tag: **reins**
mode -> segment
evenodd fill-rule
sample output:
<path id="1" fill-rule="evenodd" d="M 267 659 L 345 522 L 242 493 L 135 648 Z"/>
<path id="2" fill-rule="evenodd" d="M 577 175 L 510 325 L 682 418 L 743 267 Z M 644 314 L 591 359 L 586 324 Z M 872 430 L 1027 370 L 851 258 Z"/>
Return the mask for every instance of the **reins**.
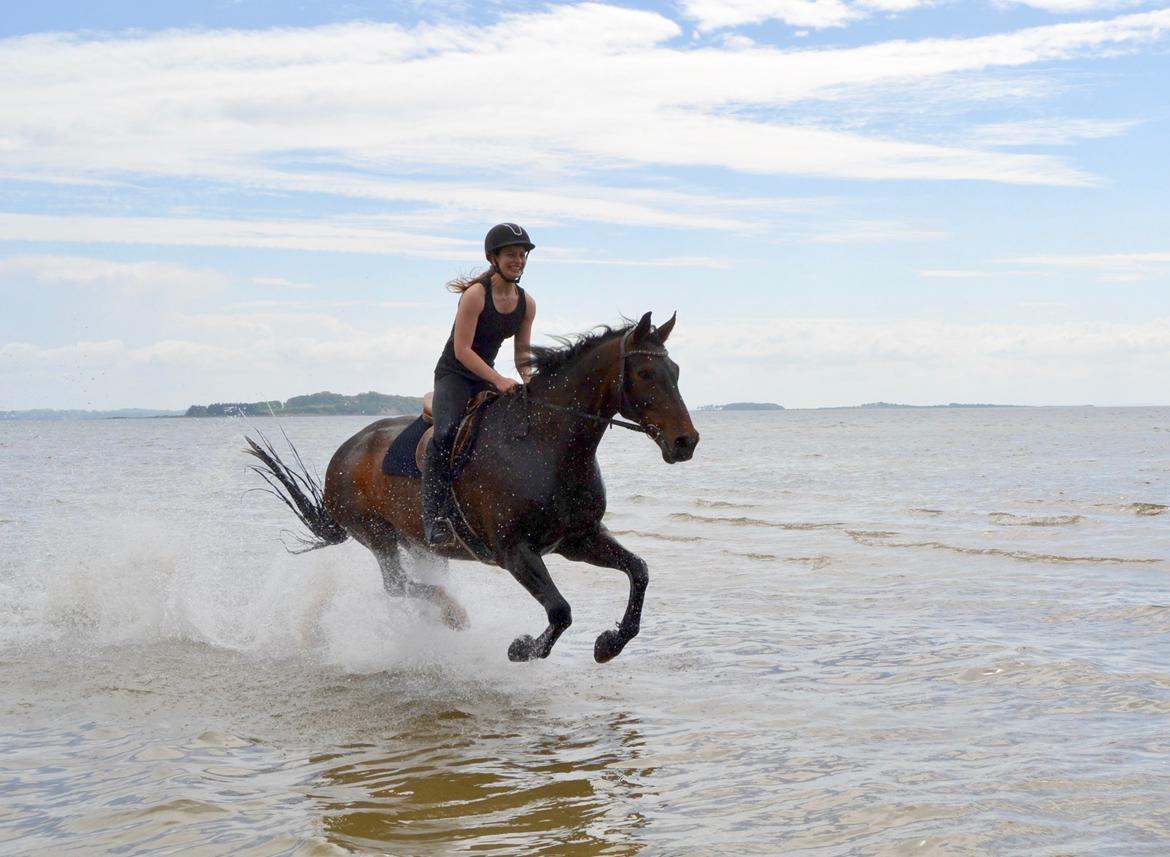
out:
<path id="1" fill-rule="evenodd" d="M 522 385 L 522 393 L 526 408 L 532 405 L 569 414 L 582 419 L 615 426 L 643 433 L 650 434 L 651 430 L 639 424 L 616 418 L 607 418 L 576 409 L 528 397 L 528 385 Z"/>
<path id="2" fill-rule="evenodd" d="M 659 432 L 655 427 L 647 427 L 637 423 L 612 417 L 608 418 L 577 409 L 530 398 L 528 385 L 524 384 L 521 388 L 526 414 L 530 405 L 534 403 L 540 407 L 570 414 L 578 418 L 605 424 L 610 427 L 615 426 L 646 434 L 656 440 Z M 626 366 L 627 357 L 638 355 L 664 357 L 666 352 L 643 350 L 645 349 L 627 350 L 627 343 L 630 335 L 628 331 L 621 339 L 619 353 L 619 403 L 618 412 L 623 413 L 626 409 L 627 400 L 625 388 Z M 522 435 L 527 435 L 527 417 Z"/>

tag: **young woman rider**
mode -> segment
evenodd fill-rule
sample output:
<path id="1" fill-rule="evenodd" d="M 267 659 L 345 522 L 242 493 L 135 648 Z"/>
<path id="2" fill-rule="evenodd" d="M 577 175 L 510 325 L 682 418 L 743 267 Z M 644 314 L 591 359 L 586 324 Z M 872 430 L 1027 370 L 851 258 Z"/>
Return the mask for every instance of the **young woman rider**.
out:
<path id="1" fill-rule="evenodd" d="M 448 288 L 461 294 L 453 329 L 435 369 L 432 409 L 435 431 L 425 457 L 422 487 L 424 536 L 429 545 L 446 544 L 454 535 L 448 516 L 450 504 L 450 456 L 458 426 L 469 400 L 480 391 L 492 388 L 505 395 L 518 387 L 519 382 L 496 371 L 493 364 L 504 339 L 513 338 L 516 363 L 528 354 L 536 303 L 518 284 L 525 268 L 528 253 L 535 248 L 526 231 L 516 223 L 501 223 L 491 228 L 485 238 L 485 256 L 491 267 L 481 274 L 448 282 Z M 520 372 L 527 383 L 530 371 L 522 368 Z"/>

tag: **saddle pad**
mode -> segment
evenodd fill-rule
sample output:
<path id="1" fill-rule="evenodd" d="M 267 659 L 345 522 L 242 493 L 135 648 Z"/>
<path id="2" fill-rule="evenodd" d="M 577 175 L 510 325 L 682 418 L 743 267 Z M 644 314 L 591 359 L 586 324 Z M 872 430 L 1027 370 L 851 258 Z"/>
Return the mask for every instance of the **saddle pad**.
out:
<path id="1" fill-rule="evenodd" d="M 421 478 L 422 474 L 415 461 L 415 451 L 421 437 L 431 427 L 429 423 L 420 416 L 398 435 L 389 447 L 382 464 L 382 472 L 387 475 Z"/>

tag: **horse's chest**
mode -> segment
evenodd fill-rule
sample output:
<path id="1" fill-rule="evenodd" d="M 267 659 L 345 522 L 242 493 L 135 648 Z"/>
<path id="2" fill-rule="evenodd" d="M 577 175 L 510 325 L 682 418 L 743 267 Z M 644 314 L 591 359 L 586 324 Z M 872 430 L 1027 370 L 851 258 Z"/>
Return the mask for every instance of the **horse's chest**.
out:
<path id="1" fill-rule="evenodd" d="M 563 486 L 541 498 L 535 498 L 528 509 L 533 529 L 548 533 L 550 537 L 559 539 L 565 534 L 594 528 L 604 514 L 606 506 L 604 490 L 596 485 L 580 484 Z"/>

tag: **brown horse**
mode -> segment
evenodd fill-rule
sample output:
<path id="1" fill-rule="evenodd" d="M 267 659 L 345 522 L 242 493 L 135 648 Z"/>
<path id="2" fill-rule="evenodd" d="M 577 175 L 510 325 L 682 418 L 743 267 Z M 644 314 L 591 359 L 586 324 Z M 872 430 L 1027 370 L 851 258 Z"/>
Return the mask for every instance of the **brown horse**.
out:
<path id="1" fill-rule="evenodd" d="M 509 646 L 508 655 L 513 662 L 547 657 L 558 638 L 571 625 L 571 609 L 552 580 L 541 556 L 551 553 L 626 573 L 630 586 L 627 608 L 617 628 L 601 633 L 593 650 L 598 663 L 613 659 L 638 632 L 648 573 L 646 562 L 619 544 L 601 523 L 607 502 L 595 450 L 612 423 L 639 429 L 656 441 L 667 464 L 691 459 L 699 438 L 678 389 L 678 368 L 664 348 L 676 318 L 655 329 L 647 312 L 638 323 L 563 340 L 560 348 L 534 348 L 529 364 L 535 374 L 523 393 L 499 398 L 484 411 L 476 442 L 452 487 L 463 518 L 455 523 L 483 561 L 505 567 L 546 610 L 549 625 L 536 638 L 522 634 Z M 403 417 L 377 421 L 342 443 L 328 466 L 323 494 L 301 465 L 299 474 L 285 466 L 271 449 L 249 442 L 266 469 L 255 468 L 275 487 L 274 476 L 288 492 L 282 498 L 316 537 L 309 548 L 335 544 L 351 535 L 376 555 L 388 591 L 435 602 L 449 625 L 460 628 L 467 614 L 441 587 L 411 581 L 400 565 L 399 547 L 416 554 L 425 550 L 456 560 L 472 558 L 463 547 L 424 548 L 419 479 L 382 474 L 382 463 L 389 446 L 413 419 Z M 615 419 L 618 413 L 633 423 Z"/>

